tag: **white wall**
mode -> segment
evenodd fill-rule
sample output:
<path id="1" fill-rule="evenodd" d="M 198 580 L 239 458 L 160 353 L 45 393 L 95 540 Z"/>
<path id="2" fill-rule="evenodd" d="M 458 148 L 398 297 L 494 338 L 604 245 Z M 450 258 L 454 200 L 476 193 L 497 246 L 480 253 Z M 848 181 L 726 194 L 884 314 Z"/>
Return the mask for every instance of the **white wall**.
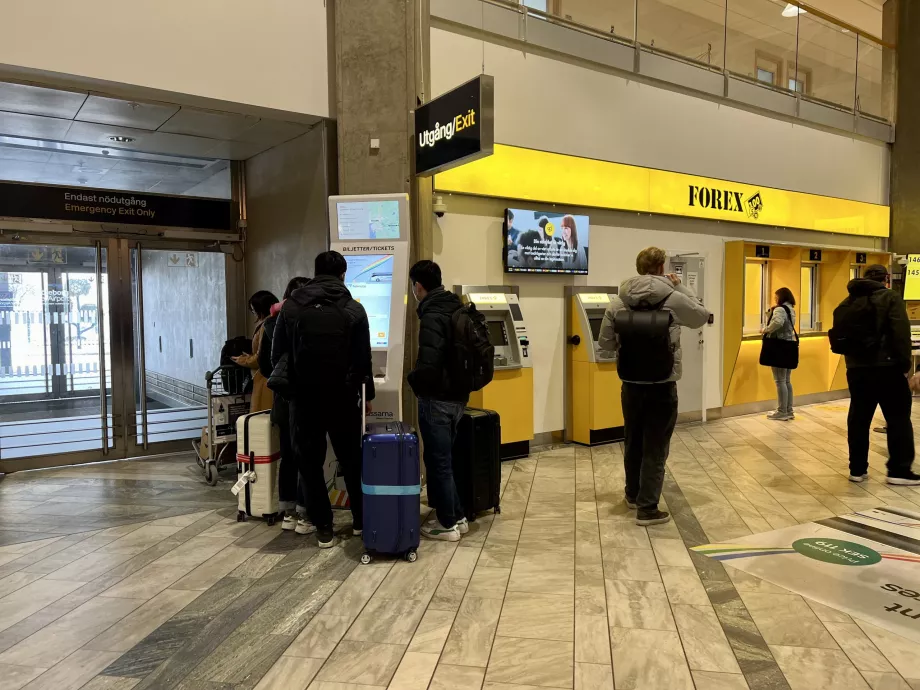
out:
<path id="1" fill-rule="evenodd" d="M 885 145 L 850 138 L 716 103 L 708 100 L 628 80 L 621 77 L 491 43 L 485 43 L 485 72 L 495 76 L 495 141 L 525 147 L 875 203 L 887 203 L 889 154 Z M 440 94 L 481 73 L 484 43 L 476 39 L 432 28 L 431 49 L 432 94 Z"/>
<path id="2" fill-rule="evenodd" d="M 0 63 L 109 81 L 324 117 L 330 115 L 328 76 L 326 8 L 324 0 L 116 0 L 29 0 L 3 3 L 3 38 L 0 42 Z"/>

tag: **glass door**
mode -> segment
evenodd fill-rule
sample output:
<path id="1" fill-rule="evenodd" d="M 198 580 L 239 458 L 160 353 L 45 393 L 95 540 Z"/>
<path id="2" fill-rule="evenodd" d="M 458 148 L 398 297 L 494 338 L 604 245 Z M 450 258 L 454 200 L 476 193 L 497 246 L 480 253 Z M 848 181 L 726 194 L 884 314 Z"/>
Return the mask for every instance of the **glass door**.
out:
<path id="1" fill-rule="evenodd" d="M 12 468 L 3 463 L 43 456 L 63 455 L 78 463 L 105 454 L 113 445 L 111 406 L 111 358 L 109 352 L 108 290 L 106 250 L 99 243 L 89 246 L 18 244 L 0 245 L 0 470 Z"/>

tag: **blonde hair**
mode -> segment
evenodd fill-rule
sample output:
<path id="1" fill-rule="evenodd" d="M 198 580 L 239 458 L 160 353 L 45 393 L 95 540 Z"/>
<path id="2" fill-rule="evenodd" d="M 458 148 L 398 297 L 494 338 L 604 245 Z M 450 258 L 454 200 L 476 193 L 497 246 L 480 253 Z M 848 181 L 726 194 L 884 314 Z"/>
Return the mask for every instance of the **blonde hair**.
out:
<path id="1" fill-rule="evenodd" d="M 636 267 L 637 271 L 640 275 L 657 274 L 659 268 L 664 266 L 666 259 L 666 254 L 664 250 L 656 247 L 649 247 L 644 249 L 637 255 L 636 262 Z"/>

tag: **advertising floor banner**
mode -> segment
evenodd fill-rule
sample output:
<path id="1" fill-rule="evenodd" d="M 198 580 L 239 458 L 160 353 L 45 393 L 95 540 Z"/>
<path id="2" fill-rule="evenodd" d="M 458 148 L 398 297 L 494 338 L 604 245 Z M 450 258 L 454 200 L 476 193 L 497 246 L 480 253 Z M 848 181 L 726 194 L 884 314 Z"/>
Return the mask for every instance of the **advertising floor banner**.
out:
<path id="1" fill-rule="evenodd" d="M 741 538 L 730 544 L 710 544 L 694 547 L 695 551 L 779 586 L 920 643 L 920 514 L 897 508 L 882 507 Z"/>

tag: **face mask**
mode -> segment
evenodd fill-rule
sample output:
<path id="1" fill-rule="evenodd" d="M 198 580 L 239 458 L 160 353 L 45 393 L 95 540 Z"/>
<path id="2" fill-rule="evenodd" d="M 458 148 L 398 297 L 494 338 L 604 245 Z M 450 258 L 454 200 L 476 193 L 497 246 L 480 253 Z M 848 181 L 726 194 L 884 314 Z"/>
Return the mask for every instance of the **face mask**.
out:
<path id="1" fill-rule="evenodd" d="M 417 283 L 412 283 L 410 288 L 413 295 L 417 302 L 420 302 L 420 299 L 417 293 L 416 289 Z"/>

